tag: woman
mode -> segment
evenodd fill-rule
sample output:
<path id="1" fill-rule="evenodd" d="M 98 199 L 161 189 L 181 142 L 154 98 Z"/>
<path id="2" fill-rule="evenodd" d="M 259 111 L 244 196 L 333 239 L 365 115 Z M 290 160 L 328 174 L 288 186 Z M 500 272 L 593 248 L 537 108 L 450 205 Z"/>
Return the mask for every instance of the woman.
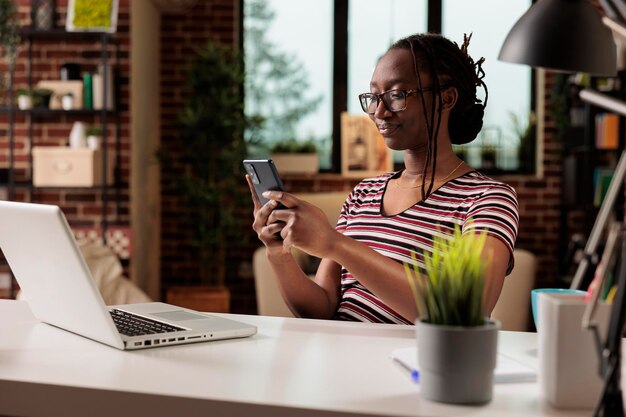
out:
<path id="1" fill-rule="evenodd" d="M 421 34 L 402 39 L 391 46 L 377 64 L 370 83 L 370 92 L 359 95 L 362 107 L 376 125 L 389 149 L 404 151 L 404 170 L 361 181 L 350 194 L 343 206 L 336 228 L 331 227 L 319 209 L 284 192 L 270 192 L 263 195 L 272 200 L 262 207 L 252 191 L 255 207 L 253 228 L 267 248 L 267 257 L 277 278 L 283 297 L 294 314 L 300 317 L 413 324 L 418 314 L 402 263 L 412 262 L 411 253 L 418 254 L 417 262 L 421 265 L 424 251 L 431 253 L 434 235 L 452 237 L 455 225 L 459 225 L 464 233 L 485 230 L 488 236 L 483 254 L 487 267 L 484 303 L 487 314 L 491 312 L 499 296 L 505 276 L 513 267 L 513 250 L 519 221 L 516 193 L 512 188 L 476 172 L 453 153 L 452 144 L 466 143 L 474 139 L 480 130 L 485 106 L 476 96 L 478 86 L 486 87 L 483 81 L 482 59 L 476 62 L 466 53 L 470 39 L 466 37 L 461 47 L 437 34 Z M 314 281 L 310 280 L 298 266 L 289 251 L 293 246 L 322 259 Z M 287 209 L 275 210 L 281 202 Z M 274 236 L 279 232 L 283 240 Z"/>

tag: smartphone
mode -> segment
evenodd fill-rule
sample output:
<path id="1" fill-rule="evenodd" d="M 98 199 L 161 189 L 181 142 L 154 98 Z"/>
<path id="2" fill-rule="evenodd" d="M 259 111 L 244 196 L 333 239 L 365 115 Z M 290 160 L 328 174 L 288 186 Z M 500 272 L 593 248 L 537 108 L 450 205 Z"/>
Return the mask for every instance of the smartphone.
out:
<path id="1" fill-rule="evenodd" d="M 269 200 L 262 196 L 262 193 L 269 190 L 277 190 L 282 191 L 284 190 L 282 182 L 275 164 L 271 159 L 267 159 L 263 160 L 243 160 L 244 167 L 252 182 L 256 194 L 262 204 L 266 204 Z"/>

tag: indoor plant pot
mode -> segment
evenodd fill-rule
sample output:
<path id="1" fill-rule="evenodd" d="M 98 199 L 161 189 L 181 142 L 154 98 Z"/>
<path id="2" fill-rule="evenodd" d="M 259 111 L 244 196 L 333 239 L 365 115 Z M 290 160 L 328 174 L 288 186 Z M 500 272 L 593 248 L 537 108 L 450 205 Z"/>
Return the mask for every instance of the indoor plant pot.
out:
<path id="1" fill-rule="evenodd" d="M 50 105 L 50 101 L 53 94 L 53 90 L 42 88 L 35 88 L 33 91 L 33 104 L 35 108 L 39 108 L 48 109 Z"/>
<path id="2" fill-rule="evenodd" d="M 458 225 L 452 236 L 435 236 L 432 252 L 424 251 L 423 266 L 418 268 L 417 257 L 413 256 L 415 263 L 411 266 L 404 264 L 415 299 L 419 317 L 416 321 L 417 359 L 420 376 L 420 393 L 423 398 L 434 401 L 459 404 L 477 404 L 489 402 L 492 397 L 497 351 L 499 323 L 488 318 L 484 312 L 485 264 L 483 251 L 486 238 L 485 232 L 462 234 Z"/>
<path id="3" fill-rule="evenodd" d="M 275 144 L 272 148 L 271 153 L 271 157 L 281 174 L 316 174 L 319 170 L 319 157 L 315 144 L 311 141 L 299 141 L 292 139 L 290 140 L 282 141 Z"/>
<path id="4" fill-rule="evenodd" d="M 17 104 L 19 109 L 22 110 L 27 110 L 32 109 L 33 105 L 33 102 L 32 93 L 30 90 L 22 89 L 18 89 L 17 94 Z"/>
<path id="5" fill-rule="evenodd" d="M 230 291 L 225 286 L 175 286 L 167 289 L 166 299 L 168 303 L 182 307 L 204 312 L 211 312 L 230 313 Z"/>
<path id="6" fill-rule="evenodd" d="M 319 157 L 317 153 L 272 153 L 271 157 L 278 169 L 280 173 L 289 174 L 316 174 L 319 170 Z"/>
<path id="7" fill-rule="evenodd" d="M 203 48 L 198 49 L 187 72 L 187 89 L 186 100 L 178 116 L 181 151 L 170 152 L 164 148 L 159 155 L 164 170 L 172 170 L 175 189 L 184 211 L 180 221 L 181 232 L 189 249 L 189 256 L 195 266 L 185 283 L 181 278 L 167 294 L 170 303 L 189 306 L 200 311 L 222 311 L 228 308 L 229 300 L 227 277 L 234 274 L 232 248 L 239 248 L 244 238 L 241 231 L 248 227 L 249 218 L 239 213 L 252 213 L 252 203 L 249 190 L 244 179 L 243 161 L 247 155 L 247 148 L 243 133 L 246 122 L 243 110 L 242 95 L 236 93 L 243 87 L 244 74 L 240 55 L 232 48 L 209 41 Z M 216 297 L 220 299 L 216 307 L 213 303 Z"/>
<path id="8" fill-rule="evenodd" d="M 434 401 L 460 404 L 485 403 L 491 400 L 493 391 L 494 370 L 496 365 L 498 332 L 500 326 L 497 321 L 486 320 L 484 325 L 468 327 L 464 326 L 450 326 L 431 324 L 417 319 L 416 325 L 418 364 L 420 375 L 420 393 L 423 398 Z"/>

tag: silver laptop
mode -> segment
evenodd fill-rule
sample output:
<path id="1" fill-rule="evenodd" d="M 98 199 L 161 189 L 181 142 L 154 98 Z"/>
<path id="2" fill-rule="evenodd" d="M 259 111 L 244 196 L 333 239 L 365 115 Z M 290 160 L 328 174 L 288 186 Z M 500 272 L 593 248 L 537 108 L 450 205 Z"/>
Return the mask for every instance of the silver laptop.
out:
<path id="1" fill-rule="evenodd" d="M 0 247 L 34 315 L 41 321 L 113 347 L 126 350 L 245 337 L 255 334 L 257 330 L 255 326 L 158 302 L 111 306 L 106 306 L 98 290 L 61 209 L 58 206 L 0 201 Z"/>

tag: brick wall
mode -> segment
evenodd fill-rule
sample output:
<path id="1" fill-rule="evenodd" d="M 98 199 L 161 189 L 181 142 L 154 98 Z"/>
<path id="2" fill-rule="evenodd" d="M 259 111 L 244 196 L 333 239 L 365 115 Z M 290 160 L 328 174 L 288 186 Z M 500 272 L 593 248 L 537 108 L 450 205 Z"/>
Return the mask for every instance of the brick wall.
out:
<path id="1" fill-rule="evenodd" d="M 120 123 L 120 139 L 118 144 L 114 140 L 116 125 L 113 117 L 109 116 L 107 126 L 109 134 L 109 155 L 119 161 L 119 181 L 118 194 L 119 205 L 109 205 L 109 222 L 124 227 L 129 225 L 128 181 L 130 153 L 128 100 L 129 90 L 129 0 L 120 0 L 116 38 L 119 42 L 119 58 L 116 63 L 119 86 L 119 95 L 118 99 Z M 81 121 L 89 125 L 101 125 L 100 115 L 59 115 L 29 116 L 19 113 L 15 118 L 15 181 L 24 184 L 30 180 L 29 117 L 32 117 L 33 146 L 67 146 L 71 127 L 75 121 Z M 38 38 L 32 43 L 32 80 L 34 85 L 41 80 L 60 80 L 60 66 L 67 62 L 80 64 L 82 71 L 95 72 L 100 61 L 101 44 L 97 41 L 69 41 L 54 37 Z M 101 193 L 96 189 L 35 189 L 31 191 L 27 186 L 19 186 L 14 199 L 57 204 L 61 206 L 72 226 L 99 227 L 102 217 Z M 28 42 L 22 41 L 16 63 L 14 81 L 15 89 L 28 87 Z M 8 167 L 8 117 L 3 113 L 0 117 L 0 146 L 0 167 Z M 26 27 L 30 26 L 30 0 L 17 0 L 20 25 Z M 64 28 L 67 9 L 67 0 L 56 0 L 56 28 Z M 3 60 L 0 64 L 0 74 L 8 84 L 7 63 Z M 3 90 L 2 97 L 7 100 L 7 93 Z"/>
<path id="2" fill-rule="evenodd" d="M 184 100 L 185 71 L 192 59 L 194 48 L 204 45 L 208 38 L 230 45 L 238 44 L 238 0 L 200 1 L 189 14 L 183 15 L 162 15 L 161 58 L 162 143 L 174 156 L 181 153 L 176 118 Z M 539 256 L 538 286 L 552 286 L 557 277 L 559 244 L 562 239 L 560 227 L 561 179 L 561 162 L 560 145 L 554 134 L 554 125 L 548 116 L 546 123 L 545 140 L 544 179 L 514 176 L 500 178 L 516 188 L 519 195 L 521 220 L 518 247 L 528 249 Z M 173 186 L 173 172 L 182 168 L 175 165 L 172 170 L 162 173 L 162 273 L 163 287 L 192 282 L 199 274 L 197 262 L 190 244 L 190 235 L 181 224 L 186 212 Z M 121 88 L 120 104 L 121 118 L 121 190 L 120 223 L 128 225 L 128 183 L 130 142 L 128 109 L 129 39 L 129 0 L 121 0 L 117 35 L 120 40 L 121 58 L 118 65 Z M 250 261 L 254 250 L 259 244 L 248 226 L 242 233 L 250 239 L 231 255 L 227 270 L 228 278 L 227 284 L 232 292 L 232 312 L 255 313 L 254 289 Z M 58 66 L 68 58 L 84 64 L 86 68 L 95 64 L 93 58 L 99 45 L 71 45 L 50 41 L 39 44 L 34 69 L 35 79 L 58 78 Z M 61 204 L 72 224 L 95 224 L 99 218 L 99 194 L 92 191 L 45 190 L 35 192 L 34 200 Z M 72 122 L 78 118 L 58 117 L 37 125 L 34 132 L 39 141 L 48 144 L 66 144 Z M 313 181 L 295 178 L 285 181 L 291 191 L 349 189 L 354 182 L 333 176 L 321 176 Z M 27 122 L 25 116 L 18 116 L 16 129 L 19 177 L 23 178 L 28 167 Z M 18 60 L 16 79 L 18 85 L 25 83 L 26 69 L 26 51 L 22 49 Z M 29 0 L 19 0 L 20 19 L 23 24 L 29 25 Z M 64 22 L 67 1 L 57 0 L 58 26 Z M 7 141 L 0 142 L 0 167 L 7 164 Z M 0 115 L 0 137 L 7 138 L 7 118 Z M 2 64 L 0 71 L 6 73 L 6 65 Z M 247 212 L 241 212 L 241 216 L 252 216 Z"/>
<path id="3" fill-rule="evenodd" d="M 178 162 L 182 153 L 177 124 L 177 116 L 184 103 L 185 96 L 186 70 L 194 58 L 194 49 L 204 46 L 209 40 L 236 47 L 239 43 L 238 35 L 239 31 L 238 24 L 239 9 L 237 0 L 213 0 L 199 2 L 189 13 L 182 15 L 163 15 L 161 22 L 161 98 L 162 105 L 161 142 L 173 162 L 172 166 L 162 172 L 162 258 L 161 262 L 162 286 L 165 292 L 168 286 L 197 283 L 200 275 L 198 256 L 191 243 L 191 232 L 185 225 L 184 221 L 187 211 L 176 190 L 174 182 L 177 175 L 181 173 L 183 166 Z M 226 270 L 227 284 L 231 291 L 231 312 L 256 313 L 256 307 L 250 262 L 255 242 L 249 238 L 238 250 L 231 251 L 228 255 L 229 259 Z M 246 227 L 240 233 L 248 238 L 252 235 L 250 227 Z M 237 215 L 251 217 L 251 211 L 247 208 Z"/>

